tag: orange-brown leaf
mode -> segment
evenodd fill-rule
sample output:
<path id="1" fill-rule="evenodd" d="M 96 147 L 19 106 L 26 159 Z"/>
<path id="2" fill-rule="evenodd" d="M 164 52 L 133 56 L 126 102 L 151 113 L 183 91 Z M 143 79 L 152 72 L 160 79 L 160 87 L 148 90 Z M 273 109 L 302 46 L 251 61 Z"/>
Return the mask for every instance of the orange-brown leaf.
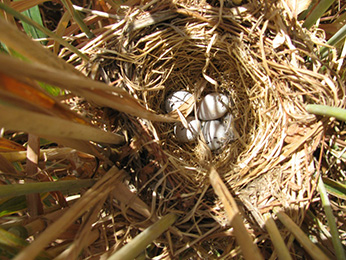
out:
<path id="1" fill-rule="evenodd" d="M 0 140 L 0 152 L 6 152 L 21 151 L 25 151 L 26 149 L 21 145 L 13 141 L 1 137 Z"/>

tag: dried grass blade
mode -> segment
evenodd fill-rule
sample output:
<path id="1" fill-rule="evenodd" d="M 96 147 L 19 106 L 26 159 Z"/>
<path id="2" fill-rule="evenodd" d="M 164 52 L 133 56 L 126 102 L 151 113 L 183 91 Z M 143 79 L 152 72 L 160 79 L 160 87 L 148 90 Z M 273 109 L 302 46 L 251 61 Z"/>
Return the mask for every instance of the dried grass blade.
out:
<path id="1" fill-rule="evenodd" d="M 96 36 L 92 33 L 84 22 L 82 18 L 79 13 L 75 10 L 70 0 L 61 0 L 65 7 L 83 32 L 84 32 L 89 39 L 91 39 L 95 37 Z"/>
<path id="2" fill-rule="evenodd" d="M 106 143 L 120 144 L 124 142 L 124 137 L 114 133 L 106 132 L 97 128 L 80 124 L 66 120 L 21 109 L 0 105 L 0 125 L 8 129 L 33 133 L 39 136 L 46 137 L 68 138 L 73 139 Z"/>
<path id="3" fill-rule="evenodd" d="M 83 152 L 87 154 L 93 155 L 98 158 L 102 158 L 103 160 L 108 161 L 108 160 L 109 159 L 102 155 L 101 150 L 100 148 L 93 144 L 88 141 L 72 139 L 70 138 L 66 138 L 50 137 L 50 140 L 59 144 L 76 149 L 77 150 Z"/>
<path id="4" fill-rule="evenodd" d="M 80 253 L 84 245 L 84 248 L 93 243 L 100 238 L 100 234 L 99 230 L 92 230 L 91 232 L 86 235 L 82 234 L 84 235 L 81 240 L 82 240 L 82 244 L 75 240 L 74 241 L 69 247 L 60 254 L 53 259 L 55 260 L 59 260 L 74 259 L 78 259 L 78 252 Z M 48 248 L 47 253 L 50 253 L 50 251 Z M 52 250 L 55 248 L 51 248 Z"/>
<path id="5" fill-rule="evenodd" d="M 0 97 L 8 103 L 10 103 L 12 106 L 24 108 L 33 112 L 38 112 L 44 114 L 54 115 L 67 120 L 86 125 L 91 125 L 91 123 L 81 116 L 71 110 L 66 106 L 62 104 L 54 97 L 50 95 L 36 84 L 36 82 L 26 79 L 18 80 L 0 73 Z"/>
<path id="6" fill-rule="evenodd" d="M 68 89 L 75 93 L 83 96 L 90 101 L 93 101 L 97 104 L 113 108 L 119 111 L 150 120 L 154 121 L 171 122 L 178 121 L 168 116 L 155 114 L 139 104 L 136 99 L 135 99 L 125 91 L 119 88 L 111 87 L 103 83 L 94 81 L 88 78 L 77 76 L 74 74 L 68 72 L 50 68 L 45 65 L 37 64 L 30 64 L 8 56 L 0 54 L 0 72 L 10 76 L 19 80 L 24 77 L 30 78 L 45 82 L 63 89 Z"/>
<path id="7" fill-rule="evenodd" d="M 127 244 L 121 248 L 107 260 L 119 260 L 117 259 L 126 260 L 130 260 L 134 259 L 154 240 L 158 237 L 166 230 L 177 220 L 178 216 L 174 214 L 168 214 L 160 219 L 155 223 L 146 229 L 140 234 L 138 235 Z"/>
<path id="8" fill-rule="evenodd" d="M 40 4 L 47 1 L 48 0 L 22 0 L 20 1 L 15 1 L 11 2 L 11 7 L 17 11 L 19 12 L 23 12 L 24 11 Z"/>
<path id="9" fill-rule="evenodd" d="M 56 32 L 57 35 L 61 37 L 63 36 L 66 29 L 69 23 L 69 21 L 71 18 L 71 17 L 70 13 L 66 12 L 65 12 L 59 21 L 58 25 L 55 32 Z M 58 54 L 59 50 L 60 43 L 59 45 L 59 43 L 55 41 L 53 46 L 53 50 L 54 54 Z"/>
<path id="10" fill-rule="evenodd" d="M 52 148 L 48 149 L 41 149 L 40 152 L 40 160 L 44 159 L 44 156 L 48 160 L 54 160 L 63 158 L 67 158 L 71 153 L 75 151 L 74 149 L 68 148 Z M 10 162 L 24 161 L 26 158 L 26 152 L 24 148 L 24 151 L 10 152 L 0 152 L 0 156 L 4 157 L 5 158 Z"/>
<path id="11" fill-rule="evenodd" d="M 263 258 L 257 246 L 253 242 L 253 241 L 244 225 L 240 212 L 233 197 L 232 196 L 226 186 L 221 179 L 217 171 L 213 167 L 210 171 L 210 182 L 215 192 L 221 200 L 226 212 L 229 224 L 233 227 L 235 236 L 237 241 L 240 246 L 243 255 L 245 259 L 263 259 Z"/>
<path id="12" fill-rule="evenodd" d="M 329 259 L 323 252 L 323 251 L 318 248 L 315 244 L 311 242 L 304 232 L 300 229 L 298 225 L 293 222 L 286 214 L 282 212 L 278 209 L 274 209 L 275 214 L 276 214 L 279 219 L 290 232 L 291 232 L 304 248 L 310 255 L 313 259 L 318 260 L 325 260 Z"/>
<path id="13" fill-rule="evenodd" d="M 0 137 L 0 153 L 3 152 L 8 152 L 21 151 L 25 151 L 26 149 L 21 145 L 15 142 L 2 137 Z"/>
<path id="14" fill-rule="evenodd" d="M 33 134 L 29 134 L 28 139 L 27 157 L 26 164 L 26 174 L 31 177 L 37 174 L 40 149 L 40 145 L 39 138 Z M 26 196 L 28 212 L 31 217 L 36 217 L 39 215 L 43 214 L 43 206 L 41 200 L 40 194 L 36 192 L 37 193 L 31 193 Z"/>
<path id="15" fill-rule="evenodd" d="M 82 250 L 100 237 L 99 230 L 92 230 L 93 225 L 96 221 L 104 204 L 106 197 L 104 197 L 102 201 L 95 205 L 95 206 L 85 219 L 85 223 L 82 223 L 81 231 L 75 237 L 73 242 L 65 251 L 55 258 L 55 260 L 72 259 L 77 259 Z"/>
<path id="16" fill-rule="evenodd" d="M 275 249 L 275 251 L 279 259 L 280 260 L 288 260 L 292 259 L 283 239 L 274 221 L 269 213 L 264 214 L 265 221 L 265 225 Z"/>
<path id="17" fill-rule="evenodd" d="M 110 191 L 114 188 L 114 184 L 119 181 L 119 170 L 115 167 L 113 167 L 91 188 L 62 216 L 37 237 L 31 244 L 20 252 L 14 259 L 17 260 L 30 260 L 35 258 L 39 253 L 42 250 L 53 240 L 55 239 L 63 232 L 79 217 L 87 211 L 105 197 L 108 196 Z"/>
<path id="18" fill-rule="evenodd" d="M 150 218 L 151 214 L 150 213 L 150 209 L 146 203 L 141 200 L 138 196 L 130 191 L 129 187 L 125 184 L 121 182 L 117 183 L 113 192 L 113 196 L 119 201 L 124 204 L 129 206 L 129 207 L 143 216 Z"/>

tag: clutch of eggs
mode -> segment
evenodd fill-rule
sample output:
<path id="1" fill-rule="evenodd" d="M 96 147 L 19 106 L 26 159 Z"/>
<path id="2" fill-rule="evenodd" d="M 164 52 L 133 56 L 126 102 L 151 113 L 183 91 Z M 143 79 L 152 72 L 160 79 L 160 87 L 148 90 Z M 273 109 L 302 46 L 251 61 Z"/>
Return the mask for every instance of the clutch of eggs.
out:
<path id="1" fill-rule="evenodd" d="M 232 139 L 234 139 L 234 135 L 231 123 L 232 119 L 232 115 L 230 114 L 225 115 L 227 112 L 229 104 L 229 100 L 226 95 L 218 93 L 211 93 L 206 95 L 198 105 L 197 108 L 197 114 L 198 120 L 196 117 L 192 116 L 187 117 L 188 128 L 185 128 L 182 123 L 176 123 L 174 127 L 174 133 L 178 142 L 190 142 L 195 140 L 201 131 L 208 147 L 212 150 L 216 150 L 222 147 L 226 143 Z M 175 110 L 187 101 L 193 94 L 183 90 L 180 90 L 172 93 L 168 96 L 165 102 L 165 109 L 167 113 Z M 224 117 L 223 122 L 216 120 L 221 118 Z M 204 120 L 202 124 L 199 120 Z"/>

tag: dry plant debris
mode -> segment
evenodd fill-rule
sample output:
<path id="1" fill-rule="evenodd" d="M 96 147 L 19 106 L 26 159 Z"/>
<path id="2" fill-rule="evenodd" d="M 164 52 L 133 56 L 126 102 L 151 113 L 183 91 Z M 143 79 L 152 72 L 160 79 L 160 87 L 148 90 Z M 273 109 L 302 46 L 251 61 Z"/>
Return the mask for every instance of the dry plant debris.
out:
<path id="1" fill-rule="evenodd" d="M 85 121 L 86 125 L 106 130 L 105 134 L 117 133 L 112 137 L 125 136 L 111 142 L 98 136 L 91 143 L 80 136 L 70 140 L 49 132 L 55 142 L 36 150 L 38 171 L 30 174 L 24 168 L 22 149 L 10 148 L 11 153 L 1 151 L 1 184 L 17 183 L 23 181 L 50 181 L 67 178 L 79 179 L 95 177 L 99 182 L 87 190 L 74 193 L 76 197 L 66 196 L 58 192 L 34 198 L 28 204 L 29 212 L 44 200 L 44 215 L 39 210 L 35 219 L 28 215 L 25 207 L 14 209 L 9 216 L 12 221 L 30 231 L 25 237 L 30 245 L 18 247 L 10 256 L 18 254 L 16 259 L 27 259 L 38 255 L 49 258 L 107 258 L 163 216 L 171 214 L 178 217 L 176 222 L 147 248 L 144 258 L 175 259 L 241 258 L 242 254 L 237 242 L 239 226 L 233 228 L 226 202 L 219 199 L 209 180 L 210 174 L 217 172 L 219 186 L 230 191 L 236 200 L 232 202 L 239 222 L 240 215 L 257 253 L 257 246 L 264 259 L 275 258 L 276 254 L 268 230 L 277 230 L 266 220 L 271 217 L 288 218 L 299 227 L 305 227 L 307 221 L 322 215 L 316 191 L 318 169 L 339 180 L 345 180 L 343 154 L 345 147 L 343 124 L 333 119 L 320 118 L 306 112 L 305 105 L 312 103 L 342 107 L 344 103 L 345 89 L 341 65 L 332 52 L 324 61 L 317 53 L 327 40 L 324 31 L 318 28 L 304 29 L 297 19 L 304 5 L 295 7 L 285 1 L 247 1 L 236 7 L 231 1 L 130 1 L 123 4 L 106 1 L 92 1 L 89 5 L 82 1 L 75 8 L 85 13 L 84 20 L 96 37 L 89 39 L 85 34 L 71 18 L 61 5 L 51 1 L 40 6 L 47 18 L 55 12 L 46 25 L 83 54 L 78 55 L 53 39 L 48 39 L 46 47 L 63 59 L 56 59 L 30 42 L 29 49 L 22 48 L 26 40 L 14 32 L 11 37 L 0 37 L 2 41 L 33 61 L 30 65 L 1 54 L 8 66 L 0 65 L 0 72 L 15 80 L 34 88 L 33 80 L 39 80 L 59 87 L 67 92 L 53 100 L 60 99 Z M 222 93 L 231 98 L 230 112 L 233 116 L 236 139 L 217 151 L 210 151 L 201 138 L 194 143 L 179 144 L 173 132 L 173 122 L 184 121 L 184 114 L 166 114 L 164 104 L 168 94 L 178 90 L 188 90 L 197 100 L 209 93 Z M 292 234 L 301 234 L 285 228 L 277 222 L 284 246 L 291 255 L 304 255 L 305 242 L 296 243 Z M 11 141 L 21 145 L 27 141 L 27 136 L 20 132 L 5 131 L 4 136 L 10 141 L 0 147 L 11 147 Z M 339 229 L 345 234 L 344 214 L 341 210 L 338 216 Z M 325 255 L 333 257 L 333 249 L 320 241 Z M 1 228 L 14 226 L 5 217 L 0 220 Z M 62 121 L 61 116 L 54 114 L 51 124 Z M 332 207 L 344 209 L 344 202 L 334 202 Z M 37 108 L 30 102 L 24 106 L 35 112 Z M 316 157 L 317 152 L 328 154 L 324 158 Z M 0 88 L 0 95 L 13 95 Z M 9 161 L 18 163 L 20 169 L 15 169 Z M 0 28 L 9 28 L 1 19 Z M 82 152 L 60 146 L 55 143 L 78 149 Z M 332 5 L 331 12 L 337 18 L 336 9 Z M 12 2 L 12 8 L 25 8 Z M 311 230 L 315 235 L 319 230 Z"/>

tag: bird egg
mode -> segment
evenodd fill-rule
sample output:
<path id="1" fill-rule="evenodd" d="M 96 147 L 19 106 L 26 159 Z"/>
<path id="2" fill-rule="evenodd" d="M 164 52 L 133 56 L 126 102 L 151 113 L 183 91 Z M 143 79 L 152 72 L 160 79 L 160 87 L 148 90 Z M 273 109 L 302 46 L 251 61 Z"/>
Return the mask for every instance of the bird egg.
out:
<path id="1" fill-rule="evenodd" d="M 199 104 L 197 113 L 200 120 L 213 120 L 218 119 L 225 115 L 227 111 L 227 109 L 229 105 L 229 100 L 227 96 L 219 93 L 210 93 L 205 96 Z"/>
<path id="2" fill-rule="evenodd" d="M 188 100 L 192 95 L 192 94 L 186 91 L 182 90 L 171 93 L 169 96 L 168 96 L 165 102 L 165 109 L 167 113 L 168 113 L 175 110 L 181 106 L 183 104 L 188 101 Z"/>
<path id="3" fill-rule="evenodd" d="M 174 133 L 176 137 L 179 142 L 190 142 L 196 139 L 201 129 L 201 124 L 199 120 L 192 116 L 188 117 L 187 118 L 188 128 L 185 128 L 182 123 L 176 123 L 176 125 L 174 127 Z"/>

